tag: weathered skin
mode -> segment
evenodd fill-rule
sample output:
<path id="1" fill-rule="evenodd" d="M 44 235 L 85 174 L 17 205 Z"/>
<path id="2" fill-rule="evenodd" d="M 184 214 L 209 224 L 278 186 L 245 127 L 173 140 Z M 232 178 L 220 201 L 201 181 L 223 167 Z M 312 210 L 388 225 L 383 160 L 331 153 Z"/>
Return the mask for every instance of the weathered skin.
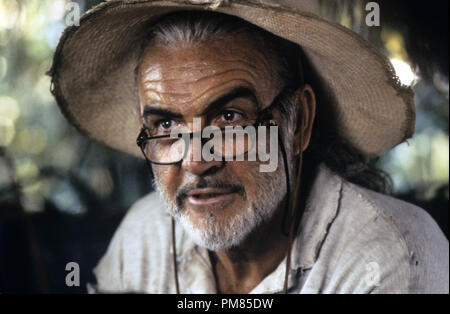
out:
<path id="1" fill-rule="evenodd" d="M 149 105 L 154 108 L 169 110 L 180 115 L 175 122 L 160 116 L 149 115 L 142 120 L 148 127 L 155 127 L 159 135 L 168 131 L 163 128 L 179 123 L 192 129 L 192 118 L 201 117 L 203 126 L 215 122 L 226 123 L 228 119 L 238 119 L 245 115 L 255 114 L 260 110 L 268 107 L 283 88 L 283 84 L 276 71 L 272 56 L 250 34 L 240 34 L 204 44 L 187 44 L 172 46 L 153 45 L 144 54 L 140 69 L 138 82 L 141 112 Z M 218 180 L 241 186 L 245 192 L 246 197 L 227 190 L 209 192 L 223 194 L 219 200 L 212 199 L 209 203 L 205 200 L 196 203 L 195 198 L 186 197 L 182 201 L 182 210 L 188 212 L 191 220 L 197 228 L 203 228 L 199 219 L 210 211 L 214 212 L 219 224 L 238 212 L 246 209 L 260 187 L 258 180 L 260 175 L 258 162 L 243 162 L 193 161 L 186 158 L 181 164 L 166 166 L 153 165 L 154 174 L 174 203 L 177 193 L 184 184 L 196 182 L 199 178 L 206 177 L 212 180 Z M 287 247 L 287 238 L 281 234 L 282 203 L 280 203 L 271 221 L 257 229 L 240 246 L 227 250 L 211 252 L 218 289 L 221 293 L 246 293 L 250 291 L 281 262 L 285 255 Z M 311 87 L 307 85 L 295 93 L 293 101 L 304 106 L 298 106 L 299 114 L 303 115 L 304 127 L 295 129 L 294 136 L 286 141 L 293 146 L 292 152 L 297 155 L 300 151 L 298 143 L 301 135 L 304 143 L 303 151 L 308 145 L 315 113 L 315 97 Z M 205 109 L 216 99 L 239 87 L 248 88 L 255 97 L 241 96 L 223 104 L 223 108 L 215 108 L 205 114 Z M 273 113 L 279 125 L 284 125 L 277 111 Z M 281 159 L 277 171 L 284 171 Z"/>

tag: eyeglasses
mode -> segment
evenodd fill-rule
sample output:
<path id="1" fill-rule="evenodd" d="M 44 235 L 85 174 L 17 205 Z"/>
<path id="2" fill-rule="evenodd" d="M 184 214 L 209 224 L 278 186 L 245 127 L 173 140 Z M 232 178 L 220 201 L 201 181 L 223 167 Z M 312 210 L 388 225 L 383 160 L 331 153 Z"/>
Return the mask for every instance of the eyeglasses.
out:
<path id="1" fill-rule="evenodd" d="M 137 138 L 137 144 L 148 162 L 159 165 L 170 165 L 182 162 L 188 151 L 190 143 L 197 141 L 201 151 L 207 149 L 209 154 L 216 160 L 228 161 L 233 160 L 243 160 L 244 156 L 255 151 L 257 145 L 256 128 L 262 126 L 268 122 L 272 126 L 276 125 L 271 114 L 272 104 L 258 114 L 258 119 L 240 121 L 240 125 L 228 126 L 224 128 L 220 128 L 216 126 L 210 126 L 206 127 L 200 131 L 192 132 L 180 132 L 152 137 L 148 135 L 148 128 L 143 126 Z"/>

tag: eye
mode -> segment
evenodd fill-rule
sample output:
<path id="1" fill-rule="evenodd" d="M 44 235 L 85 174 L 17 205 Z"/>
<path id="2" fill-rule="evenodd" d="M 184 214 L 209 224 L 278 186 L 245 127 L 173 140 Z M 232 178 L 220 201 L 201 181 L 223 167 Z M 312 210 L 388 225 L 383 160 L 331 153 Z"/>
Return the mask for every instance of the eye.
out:
<path id="1" fill-rule="evenodd" d="M 168 129 L 172 126 L 172 122 L 174 121 L 167 119 L 165 120 L 161 120 L 156 124 L 159 126 L 164 129 Z"/>
<path id="2" fill-rule="evenodd" d="M 156 134 L 170 132 L 170 131 L 173 127 L 175 123 L 173 120 L 169 119 L 160 119 L 162 120 L 155 121 L 153 124 L 153 129 Z"/>
<path id="3" fill-rule="evenodd" d="M 234 122 L 239 119 L 242 118 L 242 114 L 232 110 L 224 110 L 222 113 L 222 119 L 225 121 L 230 122 Z"/>
<path id="4" fill-rule="evenodd" d="M 163 119 L 154 122 L 154 127 L 163 129 L 165 130 L 170 129 L 171 126 L 172 128 L 173 122 L 171 119 Z"/>

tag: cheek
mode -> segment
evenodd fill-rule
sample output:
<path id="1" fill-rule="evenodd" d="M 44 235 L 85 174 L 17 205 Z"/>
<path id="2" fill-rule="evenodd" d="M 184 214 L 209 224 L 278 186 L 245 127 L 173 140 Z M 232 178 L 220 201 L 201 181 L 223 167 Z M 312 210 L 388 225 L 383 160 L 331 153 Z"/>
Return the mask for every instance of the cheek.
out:
<path id="1" fill-rule="evenodd" d="M 179 185 L 177 174 L 178 173 L 177 166 L 169 166 L 153 165 L 153 171 L 155 178 L 158 183 L 160 187 L 166 194 L 172 198 L 174 198 L 176 192 Z"/>
<path id="2" fill-rule="evenodd" d="M 239 181 L 245 188 L 248 202 L 256 202 L 261 201 L 262 198 L 268 198 L 277 197 L 280 195 L 271 195 L 271 193 L 284 193 L 285 185 L 284 172 L 283 167 L 280 167 L 280 157 L 277 162 L 279 162 L 277 170 L 273 172 L 260 172 L 260 162 L 231 162 L 230 166 L 234 167 L 233 171 L 237 176 Z"/>
<path id="3" fill-rule="evenodd" d="M 231 171 L 228 172 L 235 174 L 236 177 L 240 184 L 244 186 L 247 197 L 251 198 L 256 193 L 259 188 L 259 184 L 258 179 L 260 175 L 259 168 L 259 162 L 253 162 L 245 161 L 241 162 L 235 161 L 233 162 L 229 162 L 228 166 Z"/>

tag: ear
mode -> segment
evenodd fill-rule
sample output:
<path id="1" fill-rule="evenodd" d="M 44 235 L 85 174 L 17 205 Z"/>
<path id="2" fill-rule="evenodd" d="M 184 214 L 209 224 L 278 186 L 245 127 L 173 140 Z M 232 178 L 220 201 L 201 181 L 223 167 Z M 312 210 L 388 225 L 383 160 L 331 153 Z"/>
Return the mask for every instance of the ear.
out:
<path id="1" fill-rule="evenodd" d="M 316 99 L 314 91 L 310 85 L 307 84 L 300 88 L 296 91 L 294 95 L 294 101 L 296 105 L 297 110 L 296 115 L 294 139 L 294 154 L 297 156 L 302 152 L 306 150 L 309 145 L 316 111 Z M 300 143 L 303 145 L 300 148 Z"/>

